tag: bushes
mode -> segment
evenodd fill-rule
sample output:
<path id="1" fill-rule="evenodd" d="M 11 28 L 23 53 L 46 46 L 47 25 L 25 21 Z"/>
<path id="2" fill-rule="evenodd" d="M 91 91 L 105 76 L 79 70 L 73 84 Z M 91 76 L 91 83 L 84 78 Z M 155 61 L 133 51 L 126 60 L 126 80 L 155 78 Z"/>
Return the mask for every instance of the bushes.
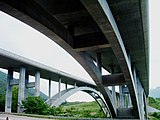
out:
<path id="1" fill-rule="evenodd" d="M 44 101 L 39 97 L 28 97 L 28 99 L 27 97 L 25 101 L 22 101 L 23 107 L 25 108 L 24 112 L 26 113 L 35 114 L 43 114 L 43 111 L 47 109 L 48 107 L 46 103 L 44 103 Z"/>
<path id="2" fill-rule="evenodd" d="M 31 97 L 26 98 L 26 100 L 22 101 L 23 106 L 24 108 L 24 112 L 28 114 L 32 114 L 47 115 L 57 115 L 61 113 L 62 113 L 62 107 L 56 107 L 58 108 L 48 106 L 43 100 L 42 98 L 38 97 L 33 97 L 29 96 Z"/>

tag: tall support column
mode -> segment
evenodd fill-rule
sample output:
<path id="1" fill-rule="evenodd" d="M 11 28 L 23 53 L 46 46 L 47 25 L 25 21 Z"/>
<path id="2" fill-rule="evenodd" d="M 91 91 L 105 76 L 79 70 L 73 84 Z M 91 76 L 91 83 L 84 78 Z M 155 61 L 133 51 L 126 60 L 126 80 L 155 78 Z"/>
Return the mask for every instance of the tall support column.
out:
<path id="1" fill-rule="evenodd" d="M 68 89 L 67 85 L 67 81 L 65 84 L 65 89 L 67 90 Z"/>
<path id="2" fill-rule="evenodd" d="M 102 69 L 101 60 L 101 54 L 102 53 L 98 52 L 96 58 L 97 66 L 101 73 L 102 73 Z"/>
<path id="3" fill-rule="evenodd" d="M 112 97 L 115 109 L 117 106 L 117 102 L 116 104 L 117 100 L 116 95 L 115 86 L 112 86 Z M 111 70 L 111 74 L 114 74 L 114 67 L 112 66 L 110 68 Z"/>
<path id="4" fill-rule="evenodd" d="M 25 82 L 25 96 L 24 94 L 25 100 L 28 96 L 28 90 L 27 85 L 29 82 L 29 75 L 26 71 Z"/>
<path id="5" fill-rule="evenodd" d="M 38 70 L 35 75 L 35 96 L 40 96 L 40 72 Z"/>
<path id="6" fill-rule="evenodd" d="M 132 107 L 132 104 L 130 94 L 128 94 L 128 107 Z"/>
<path id="7" fill-rule="evenodd" d="M 59 77 L 59 83 L 58 87 L 59 99 L 61 96 L 61 77 Z"/>
<path id="8" fill-rule="evenodd" d="M 17 112 L 19 113 L 23 112 L 22 105 L 22 100 L 24 100 L 25 96 L 24 97 L 25 91 L 25 77 L 26 69 L 22 66 L 21 65 L 20 70 L 19 81 L 19 85 L 18 98 L 18 107 Z"/>
<path id="9" fill-rule="evenodd" d="M 11 69 L 8 70 L 7 81 L 6 91 L 6 95 L 5 108 L 5 112 L 10 113 L 11 113 L 11 109 L 12 99 L 12 85 L 11 87 L 10 82 L 13 78 L 13 70 Z"/>
<path id="10" fill-rule="evenodd" d="M 144 102 L 143 98 L 144 90 L 142 87 L 141 83 L 139 79 L 139 77 L 137 77 L 137 82 L 138 94 L 139 106 L 141 115 L 141 119 L 144 120 L 145 113 L 144 108 Z"/>
<path id="11" fill-rule="evenodd" d="M 49 92 L 48 90 L 49 94 L 49 100 L 51 97 L 51 79 L 49 79 Z"/>
<path id="12" fill-rule="evenodd" d="M 125 96 L 122 89 L 123 86 L 119 86 L 119 90 L 120 102 L 120 108 L 125 108 Z"/>
<path id="13" fill-rule="evenodd" d="M 74 88 L 78 87 L 77 86 L 76 82 L 74 82 Z"/>
<path id="14" fill-rule="evenodd" d="M 115 108 L 117 104 L 116 101 L 117 101 L 116 96 L 115 86 L 112 86 L 112 98 L 115 106 Z"/>
<path id="15" fill-rule="evenodd" d="M 145 92 L 144 92 L 143 96 L 144 102 L 144 107 L 145 115 L 145 119 L 148 120 L 148 115 L 147 104 L 147 100 Z"/>

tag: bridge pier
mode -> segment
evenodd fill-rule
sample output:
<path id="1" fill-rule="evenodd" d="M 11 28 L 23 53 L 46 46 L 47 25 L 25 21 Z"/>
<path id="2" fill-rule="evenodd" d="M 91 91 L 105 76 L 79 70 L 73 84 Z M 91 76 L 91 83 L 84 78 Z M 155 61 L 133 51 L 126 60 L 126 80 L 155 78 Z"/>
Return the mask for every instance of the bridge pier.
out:
<path id="1" fill-rule="evenodd" d="M 51 97 L 51 79 L 49 77 L 49 90 L 48 92 L 49 96 L 49 100 Z"/>
<path id="2" fill-rule="evenodd" d="M 58 96 L 60 99 L 61 95 L 61 77 L 59 77 L 59 81 L 58 88 Z"/>
<path id="3" fill-rule="evenodd" d="M 123 92 L 123 88 L 122 87 L 124 86 L 119 86 L 119 90 L 120 102 L 120 108 L 125 108 L 125 94 Z"/>
<path id="4" fill-rule="evenodd" d="M 26 71 L 25 82 L 25 89 L 24 98 L 25 100 L 28 96 L 28 89 L 27 85 L 29 82 L 29 75 Z"/>
<path id="5" fill-rule="evenodd" d="M 25 94 L 25 80 L 26 76 L 25 78 L 26 70 L 22 65 L 20 68 L 19 82 L 19 86 L 18 97 L 18 105 L 17 112 L 19 113 L 23 112 L 22 105 L 22 100 L 24 100 L 25 96 L 24 92 Z"/>
<path id="6" fill-rule="evenodd" d="M 11 113 L 11 109 L 12 99 L 12 85 L 10 85 L 10 83 L 13 78 L 13 70 L 11 69 L 8 70 L 7 81 L 6 94 L 5 108 L 5 112 L 10 113 Z"/>
<path id="7" fill-rule="evenodd" d="M 38 71 L 36 71 L 35 76 L 35 96 L 40 96 L 40 72 Z"/>

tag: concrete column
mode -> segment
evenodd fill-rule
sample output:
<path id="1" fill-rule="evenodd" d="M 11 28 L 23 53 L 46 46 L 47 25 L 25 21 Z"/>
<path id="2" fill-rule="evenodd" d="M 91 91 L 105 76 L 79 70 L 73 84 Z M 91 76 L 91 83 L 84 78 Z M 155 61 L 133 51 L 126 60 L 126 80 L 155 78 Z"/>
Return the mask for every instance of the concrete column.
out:
<path id="1" fill-rule="evenodd" d="M 65 89 L 67 90 L 68 89 L 67 86 L 67 81 L 65 84 Z"/>
<path id="2" fill-rule="evenodd" d="M 137 77 L 136 70 L 137 69 L 133 68 L 133 75 L 135 86 L 136 90 L 137 88 Z"/>
<path id="3" fill-rule="evenodd" d="M 148 112 L 147 107 L 148 103 L 147 105 L 147 100 L 145 92 L 144 92 L 143 96 L 144 104 L 145 117 L 146 120 L 148 120 Z"/>
<path id="4" fill-rule="evenodd" d="M 11 108 L 12 104 L 11 106 L 12 102 L 12 85 L 11 87 L 10 82 L 13 78 L 13 70 L 11 69 L 8 70 L 7 81 L 6 91 L 6 95 L 5 108 L 5 112 L 10 113 L 11 113 Z"/>
<path id="5" fill-rule="evenodd" d="M 75 89 L 77 86 L 75 81 L 74 86 Z"/>
<path id="6" fill-rule="evenodd" d="M 129 93 L 128 96 L 128 107 L 132 107 L 131 97 Z"/>
<path id="7" fill-rule="evenodd" d="M 116 104 L 117 106 L 116 100 L 117 102 L 116 95 L 115 86 L 112 86 L 112 96 L 113 102 L 115 106 L 115 109 L 117 107 Z"/>
<path id="8" fill-rule="evenodd" d="M 96 58 L 97 66 L 100 71 L 100 73 L 102 73 L 102 69 L 101 60 L 101 54 L 102 53 L 98 52 Z"/>
<path id="9" fill-rule="evenodd" d="M 29 82 L 29 75 L 30 74 L 26 73 L 25 80 L 25 97 L 24 95 L 25 99 L 28 97 L 28 90 L 27 85 Z"/>
<path id="10" fill-rule="evenodd" d="M 26 69 L 25 68 L 21 66 L 20 69 L 19 81 L 19 85 L 18 98 L 18 107 L 17 112 L 19 113 L 23 112 L 23 110 L 21 106 L 22 106 L 22 100 L 24 100 L 25 96 L 24 97 L 25 91 L 25 77 Z"/>
<path id="11" fill-rule="evenodd" d="M 35 96 L 40 96 L 40 72 L 38 70 L 35 75 Z"/>
<path id="12" fill-rule="evenodd" d="M 119 86 L 119 90 L 120 102 L 119 106 L 120 104 L 120 108 L 125 108 L 125 96 L 122 89 L 123 86 Z"/>
<path id="13" fill-rule="evenodd" d="M 51 97 L 51 79 L 49 79 L 49 100 Z"/>
<path id="14" fill-rule="evenodd" d="M 141 83 L 139 79 L 139 77 L 137 77 L 137 82 L 138 94 L 138 98 L 140 111 L 141 119 L 144 120 L 145 113 L 144 108 L 144 101 L 143 97 L 144 89 L 142 87 Z"/>
<path id="15" fill-rule="evenodd" d="M 59 79 L 59 84 L 58 88 L 59 98 L 61 97 L 61 76 Z"/>

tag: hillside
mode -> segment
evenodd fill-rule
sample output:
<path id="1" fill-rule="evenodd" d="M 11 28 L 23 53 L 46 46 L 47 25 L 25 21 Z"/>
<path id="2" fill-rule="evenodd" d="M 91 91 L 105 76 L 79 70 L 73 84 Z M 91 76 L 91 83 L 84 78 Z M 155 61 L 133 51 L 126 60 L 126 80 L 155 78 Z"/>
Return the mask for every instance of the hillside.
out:
<path id="1" fill-rule="evenodd" d="M 149 106 L 150 106 L 159 110 L 160 110 L 160 98 L 155 98 L 149 97 Z"/>

